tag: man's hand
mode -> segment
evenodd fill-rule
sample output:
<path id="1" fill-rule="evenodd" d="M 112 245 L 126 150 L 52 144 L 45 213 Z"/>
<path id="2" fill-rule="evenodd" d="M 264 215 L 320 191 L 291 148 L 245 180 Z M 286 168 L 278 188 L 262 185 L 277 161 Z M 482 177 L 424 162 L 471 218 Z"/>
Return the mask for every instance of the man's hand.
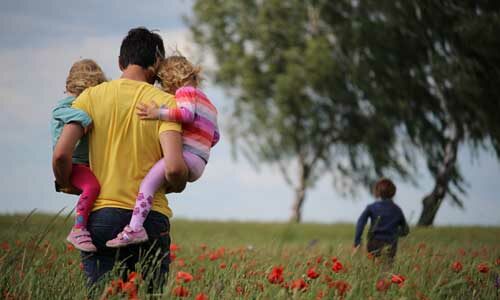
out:
<path id="1" fill-rule="evenodd" d="M 61 187 L 59 190 L 64 193 L 76 195 L 80 195 L 82 192 L 82 191 L 72 186 L 68 187 Z"/>
<path id="2" fill-rule="evenodd" d="M 148 104 L 139 103 L 137 106 L 137 115 L 138 115 L 140 119 L 147 120 L 156 120 L 160 119 L 160 109 L 156 103 L 152 101 Z"/>

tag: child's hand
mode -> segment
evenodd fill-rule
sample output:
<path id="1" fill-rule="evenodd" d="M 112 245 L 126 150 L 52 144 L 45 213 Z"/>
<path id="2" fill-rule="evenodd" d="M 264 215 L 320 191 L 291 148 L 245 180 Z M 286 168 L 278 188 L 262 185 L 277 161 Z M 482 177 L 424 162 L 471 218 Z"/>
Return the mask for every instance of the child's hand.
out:
<path id="1" fill-rule="evenodd" d="M 159 108 L 157 104 L 152 101 L 148 104 L 140 103 L 137 106 L 137 115 L 141 118 L 139 119 L 150 120 L 158 120 L 159 118 Z"/>

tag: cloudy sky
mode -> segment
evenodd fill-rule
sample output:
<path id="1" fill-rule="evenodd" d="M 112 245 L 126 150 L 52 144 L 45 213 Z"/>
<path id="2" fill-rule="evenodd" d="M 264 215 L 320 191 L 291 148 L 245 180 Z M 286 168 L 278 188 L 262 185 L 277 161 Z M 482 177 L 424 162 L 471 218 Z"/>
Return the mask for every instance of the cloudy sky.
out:
<path id="1" fill-rule="evenodd" d="M 49 123 L 51 109 L 58 100 L 63 97 L 65 78 L 72 63 L 81 58 L 93 58 L 100 64 L 109 78 L 118 78 L 120 74 L 117 65 L 120 42 L 130 28 L 141 26 L 159 30 L 168 49 L 179 48 L 193 60 L 211 65 L 208 59 L 196 50 L 181 16 L 190 14 L 191 1 L 147 1 L 147 6 L 137 1 L 122 0 L 104 1 L 89 0 L 83 1 L 48 0 L 44 1 L 4 0 L 0 3 L 0 99 L 1 118 L 0 161 L 0 188 L 2 192 L 0 213 L 28 212 L 34 209 L 46 212 L 55 212 L 64 207 L 71 209 L 74 205 L 76 197 L 54 193 L 53 188 Z M 242 159 L 235 161 L 231 155 L 231 147 L 222 130 L 223 139 L 213 150 L 210 162 L 202 179 L 188 187 L 183 194 L 171 197 L 171 205 L 176 217 L 195 219 L 282 221 L 288 220 L 293 195 L 276 170 L 270 167 L 264 167 L 257 171 Z M 458 224 L 500 225 L 499 201 L 500 195 L 500 166 L 492 154 L 484 151 L 480 152 L 477 159 L 472 159 L 468 148 L 460 151 L 459 162 L 470 185 L 466 199 L 466 210 L 462 211 L 446 203 L 439 212 L 436 223 L 441 225 Z M 362 191 L 356 199 L 340 197 L 333 189 L 331 179 L 326 175 L 308 195 L 304 210 L 304 220 L 310 222 L 354 222 L 361 211 L 372 199 Z M 396 199 L 412 224 L 419 217 L 421 197 L 432 188 L 432 181 L 423 166 L 418 175 L 418 187 L 396 181 L 399 188 Z M 221 112 L 220 124 L 224 127 L 231 101 L 223 91 L 209 82 L 204 88 Z"/>

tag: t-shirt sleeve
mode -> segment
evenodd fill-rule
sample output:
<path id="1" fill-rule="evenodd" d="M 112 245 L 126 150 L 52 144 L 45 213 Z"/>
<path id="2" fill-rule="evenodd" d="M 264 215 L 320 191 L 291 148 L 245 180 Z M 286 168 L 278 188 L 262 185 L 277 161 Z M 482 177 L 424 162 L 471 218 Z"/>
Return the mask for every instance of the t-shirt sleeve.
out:
<path id="1" fill-rule="evenodd" d="M 72 107 L 73 108 L 79 109 L 83 111 L 92 119 L 93 115 L 92 117 L 89 107 L 90 107 L 90 88 L 88 88 L 82 92 L 73 102 Z"/>
<path id="2" fill-rule="evenodd" d="M 161 121 L 158 132 L 159 134 L 166 131 L 173 131 L 182 132 L 182 128 L 180 123 L 174 122 L 169 122 Z M 177 108 L 176 102 L 174 96 L 169 94 L 163 94 L 161 100 L 159 104 L 165 108 Z"/>

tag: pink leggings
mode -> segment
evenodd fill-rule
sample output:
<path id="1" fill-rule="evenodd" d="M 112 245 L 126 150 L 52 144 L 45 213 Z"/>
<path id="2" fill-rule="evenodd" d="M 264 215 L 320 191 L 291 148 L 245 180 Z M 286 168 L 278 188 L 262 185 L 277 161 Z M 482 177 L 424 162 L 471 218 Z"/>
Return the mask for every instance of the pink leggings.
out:
<path id="1" fill-rule="evenodd" d="M 159 188 L 165 181 L 165 163 L 164 159 L 160 159 L 150 170 L 141 183 L 130 223 L 130 227 L 135 230 L 141 228 L 151 208 L 154 196 L 154 195 Z M 203 159 L 196 155 L 186 151 L 183 151 L 183 156 L 189 172 L 188 179 L 189 182 L 193 182 L 200 178 L 204 170 L 206 163 Z"/>
<path id="2" fill-rule="evenodd" d="M 87 164 L 72 164 L 72 172 L 70 180 L 72 185 L 77 188 L 81 190 L 82 192 L 76 206 L 75 212 L 76 212 L 75 224 L 74 228 L 86 228 L 89 215 L 94 203 L 98 196 L 100 192 L 100 185 L 97 179 Z"/>

